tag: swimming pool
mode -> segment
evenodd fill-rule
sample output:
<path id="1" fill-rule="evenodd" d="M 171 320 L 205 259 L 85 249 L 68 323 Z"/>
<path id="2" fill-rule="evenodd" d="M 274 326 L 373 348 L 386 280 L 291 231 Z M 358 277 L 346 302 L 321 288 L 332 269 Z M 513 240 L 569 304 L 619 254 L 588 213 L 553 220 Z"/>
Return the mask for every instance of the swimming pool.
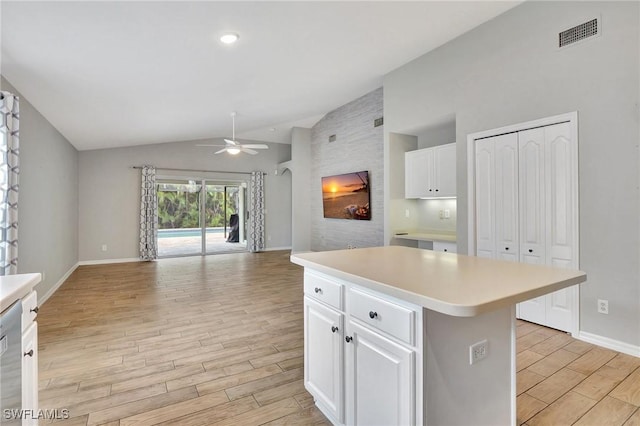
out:
<path id="1" fill-rule="evenodd" d="M 201 228 L 183 228 L 181 229 L 162 229 L 158 230 L 158 239 L 164 238 L 187 237 L 201 237 Z M 220 228 L 207 228 L 206 231 L 207 234 L 219 234 L 224 232 L 224 228 L 220 227 Z"/>

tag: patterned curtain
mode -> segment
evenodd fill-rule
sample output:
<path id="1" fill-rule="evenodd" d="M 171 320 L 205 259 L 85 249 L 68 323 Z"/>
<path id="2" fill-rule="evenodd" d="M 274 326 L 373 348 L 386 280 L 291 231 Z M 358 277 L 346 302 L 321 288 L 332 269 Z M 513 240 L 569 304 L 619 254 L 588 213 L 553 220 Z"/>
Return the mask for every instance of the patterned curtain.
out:
<path id="1" fill-rule="evenodd" d="M 0 95 L 0 112 L 1 116 L 0 129 L 0 150 L 1 154 L 0 163 L 0 230 L 1 234 L 0 247 L 0 275 L 16 274 L 18 258 L 18 218 L 19 170 L 19 99 L 14 94 L 2 91 Z"/>
<path id="2" fill-rule="evenodd" d="M 264 172 L 252 172 L 250 180 L 250 204 L 249 227 L 249 252 L 258 252 L 264 250 L 265 246 L 265 223 L 264 184 Z"/>
<path id="3" fill-rule="evenodd" d="M 157 240 L 158 218 L 158 201 L 156 187 L 156 169 L 152 166 L 143 166 L 141 176 L 141 201 L 140 224 L 140 245 L 139 243 L 140 259 L 149 261 L 157 259 Z"/>

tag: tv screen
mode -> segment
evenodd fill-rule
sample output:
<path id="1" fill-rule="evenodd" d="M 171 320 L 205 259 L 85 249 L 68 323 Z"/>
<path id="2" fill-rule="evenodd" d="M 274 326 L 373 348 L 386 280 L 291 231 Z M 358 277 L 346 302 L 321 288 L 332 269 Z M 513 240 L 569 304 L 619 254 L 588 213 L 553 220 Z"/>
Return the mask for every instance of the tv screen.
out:
<path id="1" fill-rule="evenodd" d="M 323 177 L 322 179 L 323 205 L 324 217 L 327 218 L 361 220 L 371 220 L 370 203 L 369 180 L 368 170 L 359 172 Z"/>

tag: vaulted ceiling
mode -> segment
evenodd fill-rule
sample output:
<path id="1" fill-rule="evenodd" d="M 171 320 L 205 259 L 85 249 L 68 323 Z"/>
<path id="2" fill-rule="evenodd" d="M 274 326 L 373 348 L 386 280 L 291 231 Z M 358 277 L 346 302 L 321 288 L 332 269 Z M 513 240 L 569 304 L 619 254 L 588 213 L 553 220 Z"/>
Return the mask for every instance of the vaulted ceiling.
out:
<path id="1" fill-rule="evenodd" d="M 240 138 L 288 143 L 291 126 L 310 127 L 328 112 L 382 85 L 383 75 L 519 4 L 511 1 L 449 1 L 305 2 L 183 1 L 165 2 L 93 1 L 61 2 L 1 1 L 1 73 L 79 150 L 231 136 L 231 111 L 237 111 L 236 127 Z M 230 47 L 219 42 L 219 36 L 228 31 L 241 35 L 239 41 Z"/>

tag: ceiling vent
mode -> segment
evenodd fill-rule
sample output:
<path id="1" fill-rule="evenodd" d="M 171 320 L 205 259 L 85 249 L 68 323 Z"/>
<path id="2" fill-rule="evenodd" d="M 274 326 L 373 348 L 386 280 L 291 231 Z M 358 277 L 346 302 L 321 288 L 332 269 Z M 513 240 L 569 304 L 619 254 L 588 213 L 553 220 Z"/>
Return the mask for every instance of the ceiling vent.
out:
<path id="1" fill-rule="evenodd" d="M 601 31 L 600 18 L 595 18 L 559 33 L 559 48 L 565 47 L 586 39 L 600 34 Z"/>

